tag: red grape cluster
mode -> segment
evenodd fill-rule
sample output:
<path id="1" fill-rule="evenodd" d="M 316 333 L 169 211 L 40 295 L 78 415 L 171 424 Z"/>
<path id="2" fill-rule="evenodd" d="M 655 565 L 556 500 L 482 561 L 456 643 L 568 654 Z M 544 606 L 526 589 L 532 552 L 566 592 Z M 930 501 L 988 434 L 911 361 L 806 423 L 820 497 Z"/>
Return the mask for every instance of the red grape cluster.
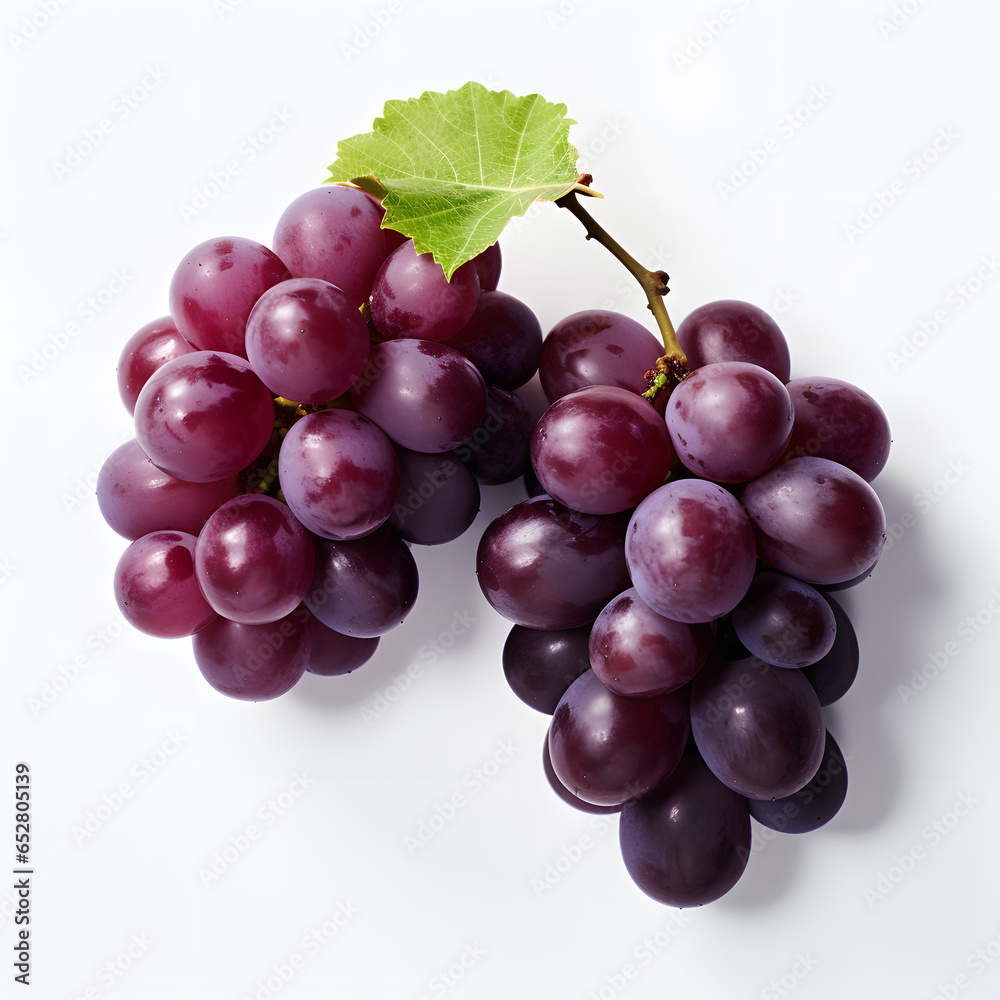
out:
<path id="1" fill-rule="evenodd" d="M 677 907 L 704 904 L 728 892 L 742 875 L 751 853 L 751 816 L 774 831 L 805 832 L 828 822 L 844 801 L 848 781 L 844 757 L 825 725 L 822 708 L 844 695 L 858 671 L 858 644 L 850 621 L 830 593 L 869 576 L 885 542 L 885 515 L 870 482 L 884 466 L 891 445 L 887 420 L 877 403 L 859 388 L 834 378 L 791 378 L 787 342 L 772 318 L 748 303 L 721 300 L 693 311 L 676 331 L 690 372 L 652 403 L 641 395 L 663 349 L 646 329 L 623 316 L 595 311 L 574 314 L 556 326 L 543 343 L 538 375 L 550 403 L 530 439 L 532 497 L 508 510 L 485 530 L 478 552 L 479 585 L 494 608 L 514 623 L 502 655 L 507 682 L 522 701 L 552 716 L 542 759 L 548 778 L 561 798 L 587 812 L 621 812 L 620 843 L 625 865 L 637 885 L 653 898 Z"/>
<path id="2" fill-rule="evenodd" d="M 443 543 L 462 535 L 480 511 L 480 488 L 524 477 L 529 497 L 492 522 L 480 540 L 476 572 L 487 601 L 514 624 L 503 650 L 504 673 L 518 697 L 551 716 L 542 764 L 558 795 L 582 810 L 621 813 L 620 837 L 625 866 L 644 892 L 674 906 L 697 905 L 719 897 L 737 882 L 750 856 L 751 817 L 776 830 L 801 833 L 828 822 L 845 800 L 847 775 L 844 757 L 826 728 L 821 708 L 844 695 L 859 669 L 854 628 L 831 593 L 869 576 L 884 544 L 885 516 L 870 483 L 886 463 L 890 442 L 886 416 L 868 393 L 834 378 L 790 378 L 789 347 L 774 321 L 755 306 L 727 300 L 696 309 L 676 331 L 688 362 L 686 375 L 651 401 L 643 396 L 663 348 L 645 327 L 619 314 L 590 309 L 565 318 L 545 338 L 531 309 L 497 288 L 502 258 L 495 244 L 446 278 L 440 265 L 383 223 L 383 206 L 359 189 L 324 185 L 297 198 L 278 219 L 271 248 L 245 238 L 214 239 L 196 246 L 178 265 L 169 288 L 170 315 L 145 325 L 125 344 L 118 372 L 120 394 L 135 421 L 135 438 L 114 451 L 101 470 L 96 493 L 107 522 L 131 542 L 115 569 L 115 596 L 125 617 L 146 634 L 192 638 L 196 663 L 212 687 L 237 699 L 264 700 L 286 693 L 304 674 L 342 675 L 370 660 L 383 634 L 403 622 L 417 596 L 418 576 L 410 545 Z M 516 391 L 537 374 L 550 405 L 538 421 Z"/>
<path id="3" fill-rule="evenodd" d="M 135 420 L 135 438 L 114 451 L 102 467 L 96 493 L 109 526 L 131 541 L 115 569 L 115 594 L 123 614 L 136 628 L 158 637 L 193 636 L 194 658 L 209 684 L 229 696 L 257 701 L 288 692 L 306 670 L 326 676 L 347 673 L 370 659 L 382 634 L 401 623 L 417 598 L 418 572 L 408 545 L 446 543 L 469 528 L 480 508 L 480 485 L 512 481 L 524 473 L 533 421 L 525 403 L 512 392 L 535 374 L 542 338 L 536 317 L 522 302 L 496 289 L 502 261 L 496 244 L 446 278 L 441 267 L 399 233 L 382 227 L 383 206 L 357 188 L 324 185 L 299 197 L 280 215 L 271 249 L 245 237 L 209 240 L 194 248 L 177 266 L 169 288 L 170 315 L 145 325 L 125 345 L 118 370 L 119 394 Z"/>

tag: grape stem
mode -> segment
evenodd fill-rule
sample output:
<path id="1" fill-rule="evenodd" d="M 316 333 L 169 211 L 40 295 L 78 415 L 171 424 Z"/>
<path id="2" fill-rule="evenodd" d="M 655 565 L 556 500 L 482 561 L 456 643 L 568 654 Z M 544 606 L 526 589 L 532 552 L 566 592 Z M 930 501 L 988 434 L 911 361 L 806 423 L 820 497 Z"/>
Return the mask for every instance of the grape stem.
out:
<path id="1" fill-rule="evenodd" d="M 688 373 L 686 356 L 678 341 L 675 330 L 664 303 L 664 297 L 668 292 L 668 275 L 662 271 L 651 271 L 644 267 L 601 227 L 579 201 L 575 189 L 555 200 L 557 206 L 568 209 L 584 226 L 587 239 L 594 239 L 611 252 L 638 282 L 646 295 L 649 308 L 657 323 L 665 351 L 664 356 L 658 359 L 655 370 L 645 373 L 651 387 L 641 395 L 652 401 L 659 390 L 670 384 L 680 382 Z"/>

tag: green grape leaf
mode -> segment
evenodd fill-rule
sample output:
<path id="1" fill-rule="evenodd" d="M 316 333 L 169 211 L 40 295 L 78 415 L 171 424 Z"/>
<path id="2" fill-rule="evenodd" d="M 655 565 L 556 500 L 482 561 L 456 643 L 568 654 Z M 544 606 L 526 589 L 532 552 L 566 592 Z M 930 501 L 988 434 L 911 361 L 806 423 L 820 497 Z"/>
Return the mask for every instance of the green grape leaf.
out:
<path id="1" fill-rule="evenodd" d="M 382 117 L 374 120 L 373 131 L 341 141 L 327 182 L 353 183 L 381 200 L 386 212 L 383 225 L 413 238 L 418 253 L 430 252 L 449 278 L 458 267 L 494 243 L 510 219 L 524 213 L 535 200 L 556 200 L 572 190 L 597 195 L 582 183 L 575 163 L 577 152 L 567 137 L 572 120 L 565 117 L 566 105 L 549 103 L 537 94 L 518 98 L 507 91 L 497 92 L 471 81 L 458 90 L 442 93 L 426 92 L 416 99 L 386 102 Z"/>

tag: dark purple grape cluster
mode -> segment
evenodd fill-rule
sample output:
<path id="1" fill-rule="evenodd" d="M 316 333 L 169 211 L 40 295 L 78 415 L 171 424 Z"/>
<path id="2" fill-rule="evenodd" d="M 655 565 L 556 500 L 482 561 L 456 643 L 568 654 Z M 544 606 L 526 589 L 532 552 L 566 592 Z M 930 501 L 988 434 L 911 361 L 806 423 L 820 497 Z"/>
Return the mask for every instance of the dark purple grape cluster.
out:
<path id="1" fill-rule="evenodd" d="M 550 404 L 531 435 L 529 497 L 487 527 L 478 550 L 478 579 L 490 605 L 514 623 L 502 654 L 505 674 L 513 691 L 530 706 L 552 715 L 544 750 L 544 770 L 560 798 L 587 812 L 621 812 L 620 843 L 625 866 L 636 884 L 652 898 L 673 906 L 704 905 L 732 889 L 751 856 L 751 817 L 775 831 L 805 832 L 823 825 L 839 811 L 848 789 L 845 758 L 826 727 L 822 709 L 845 694 L 859 669 L 859 648 L 853 626 L 831 593 L 869 577 L 885 542 L 885 516 L 871 482 L 887 461 L 891 438 L 885 414 L 867 392 L 835 378 L 791 378 L 786 338 L 768 315 L 750 304 L 728 300 L 701 306 L 682 322 L 676 334 L 687 357 L 688 374 L 651 402 L 641 396 L 663 348 L 647 329 L 623 316 L 597 311 L 578 312 L 555 326 L 543 343 L 538 376 Z"/>
<path id="2" fill-rule="evenodd" d="M 356 188 L 324 185 L 297 198 L 278 219 L 271 248 L 246 238 L 213 239 L 198 245 L 179 263 L 169 287 L 170 315 L 145 325 L 125 344 L 118 371 L 119 394 L 135 421 L 135 437 L 108 457 L 99 475 L 97 497 L 108 525 L 131 542 L 118 563 L 113 586 L 122 614 L 141 631 L 160 637 L 192 637 L 196 663 L 212 687 L 237 699 L 266 700 L 287 692 L 307 670 L 324 676 L 347 673 L 371 659 L 382 634 L 403 622 L 417 597 L 418 573 L 409 545 L 446 543 L 468 529 L 480 509 L 480 485 L 510 482 L 525 474 L 533 417 L 514 391 L 535 375 L 542 339 L 539 323 L 527 305 L 496 289 L 502 260 L 496 243 L 457 270 L 450 282 L 430 255 L 416 253 L 413 241 L 383 226 L 384 210 L 376 200 Z"/>

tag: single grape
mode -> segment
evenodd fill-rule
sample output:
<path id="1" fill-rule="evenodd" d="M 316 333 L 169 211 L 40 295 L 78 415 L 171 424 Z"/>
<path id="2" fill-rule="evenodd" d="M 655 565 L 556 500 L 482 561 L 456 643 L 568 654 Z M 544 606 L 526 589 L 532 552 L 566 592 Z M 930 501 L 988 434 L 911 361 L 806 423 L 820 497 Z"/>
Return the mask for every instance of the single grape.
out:
<path id="1" fill-rule="evenodd" d="M 395 442 L 416 451 L 441 452 L 457 448 L 475 432 L 486 414 L 486 387 L 475 366 L 458 352 L 442 344 L 421 340 L 398 340 L 373 345 L 363 373 L 349 391 L 354 408 L 377 424 Z"/>
<path id="2" fill-rule="evenodd" d="M 295 611 L 278 621 L 266 624 L 242 624 L 220 617 L 193 637 L 194 656 L 199 670 L 212 687 L 224 694 L 241 700 L 258 701 L 270 700 L 289 691 L 304 673 L 310 655 L 311 635 L 308 617 Z"/>
<path id="3" fill-rule="evenodd" d="M 650 697 L 680 688 L 691 680 L 706 662 L 712 650 L 715 638 L 711 625 L 704 623 L 689 624 L 674 621 L 657 614 L 643 602 L 633 587 L 616 596 L 601 612 L 593 625 L 589 641 L 589 660 L 594 672 L 611 691 L 628 697 Z"/>
<path id="4" fill-rule="evenodd" d="M 790 379 L 790 358 L 787 342 L 779 327 L 771 317 L 757 306 L 737 300 L 720 300 L 703 305 L 689 314 L 677 328 L 677 337 L 687 357 L 689 368 L 694 369 L 713 363 L 736 361 L 753 363 L 767 370 L 784 383 Z"/>
<path id="5" fill-rule="evenodd" d="M 235 476 L 209 483 L 192 483 L 174 477 L 156 467 L 142 449 L 137 440 L 132 439 L 115 450 L 103 464 L 98 476 L 96 495 L 101 512 L 108 525 L 119 534 L 133 541 L 156 530 L 171 529 L 197 535 L 208 518 L 217 508 L 241 492 L 240 480 Z"/>
<path id="6" fill-rule="evenodd" d="M 246 361 L 226 352 L 199 351 L 170 360 L 153 374 L 140 393 L 135 410 L 136 437 L 140 446 L 155 465 L 176 478 L 194 482 L 212 482 L 229 478 L 251 463 L 267 445 L 274 422 L 273 399 Z"/>
<path id="7" fill-rule="evenodd" d="M 716 900 L 732 889 L 742 875 L 751 854 L 751 824 L 746 800 L 720 782 L 695 754 L 685 754 L 667 780 L 649 795 L 626 804 L 622 810 L 619 834 L 622 857 L 631 878 L 642 891 L 659 902 L 676 907 L 698 906 Z"/>
<path id="8" fill-rule="evenodd" d="M 527 383 L 537 371 L 543 341 L 541 328 L 536 316 L 524 303 L 510 295 L 497 291 L 483 291 L 472 315 L 463 327 L 445 342 L 473 362 L 487 383 L 509 390 L 517 389 Z"/>
<path id="9" fill-rule="evenodd" d="M 575 795 L 566 788 L 559 779 L 552 766 L 548 743 L 548 734 L 543 742 L 543 752 L 542 756 L 543 772 L 551 788 L 562 801 L 580 811 L 592 814 L 602 814 L 607 815 L 621 812 L 623 804 L 607 805 L 599 805 L 587 802 Z"/>
<path id="10" fill-rule="evenodd" d="M 681 462 L 691 471 L 703 478 L 726 483 L 747 482 L 771 468 L 784 452 L 792 433 L 793 411 L 790 397 L 783 384 L 765 368 L 743 362 L 721 362 L 698 368 L 675 387 L 666 404 L 665 419 L 670 438 Z"/>
<path id="11" fill-rule="evenodd" d="M 675 621 L 691 623 L 711 621 L 732 610 L 744 596 L 752 580 L 756 563 L 752 527 L 738 501 L 722 487 L 697 478 L 669 482 L 646 497 L 633 512 L 628 529 L 625 554 L 633 585 L 643 601 L 656 612 Z"/>
<path id="12" fill-rule="evenodd" d="M 619 313 L 590 309 L 571 314 L 555 325 L 543 341 L 538 370 L 542 389 L 550 402 L 573 391 L 592 385 L 612 385 L 638 393 L 646 391 L 645 371 L 654 370 L 657 359 L 663 354 L 663 345 L 646 327 Z"/>
<path id="13" fill-rule="evenodd" d="M 155 531 L 132 542 L 118 562 L 114 577 L 115 598 L 124 616 L 134 627 L 147 634 L 168 639 L 189 636 L 211 624 L 218 617 L 199 590 L 195 574 L 194 558 L 196 538 L 193 534 L 177 531 Z"/>
<path id="14" fill-rule="evenodd" d="M 364 368 L 370 345 L 367 327 L 360 313 L 343 290 L 318 278 L 293 278 L 273 286 L 257 300 L 247 322 L 246 343 L 247 355 L 257 374 L 274 394 L 299 403 L 318 404 L 329 401 L 347 391 Z"/>
<path id="15" fill-rule="evenodd" d="M 217 613 L 231 620 L 249 624 L 273 622 L 292 612 L 301 602 L 311 584 L 315 562 L 312 538 L 285 504 L 265 495 L 247 494 L 235 498 L 222 506 L 208 519 L 198 538 L 195 561 L 198 583 L 205 597 Z"/>
<path id="16" fill-rule="evenodd" d="M 836 637 L 836 622 L 832 608 L 820 593 L 806 583 L 778 573 L 762 571 L 757 574 L 746 595 L 732 612 L 731 620 L 737 635 L 751 654 L 772 665 L 788 667 L 803 667 L 818 661 L 830 651 Z"/>
<path id="17" fill-rule="evenodd" d="M 480 488 L 474 476 L 454 453 L 432 454 L 412 451 L 397 445 L 395 450 L 400 472 L 400 483 L 396 501 L 389 518 L 390 525 L 406 541 L 419 544 L 441 544 L 457 538 L 472 524 L 480 509 Z"/>
<path id="18" fill-rule="evenodd" d="M 551 630 L 574 628 L 592 621 L 611 597 L 630 586 L 623 550 L 627 515 L 589 515 L 571 510 L 544 494 L 517 504 L 486 527 L 477 551 L 477 575 L 482 591 L 493 608 L 510 621 L 532 628 Z"/>
<path id="19" fill-rule="evenodd" d="M 791 380 L 787 387 L 794 409 L 795 419 L 791 437 L 783 461 L 805 456 L 814 456 L 833 460 L 851 469 L 868 482 L 872 481 L 884 467 L 890 451 L 891 436 L 885 412 L 869 394 L 847 382 L 827 377 L 811 377 Z"/>
<path id="20" fill-rule="evenodd" d="M 337 676 L 349 673 L 368 662 L 376 651 L 379 644 L 379 637 L 358 637 L 346 635 L 329 628 L 309 613 L 309 626 L 311 634 L 311 650 L 306 670 L 311 673 L 323 676 Z"/>
<path id="21" fill-rule="evenodd" d="M 494 291 L 497 287 L 502 265 L 502 258 L 499 243 L 497 242 L 476 255 L 472 260 L 480 280 L 480 286 L 483 291 Z"/>
<path id="22" fill-rule="evenodd" d="M 549 752 L 555 774 L 568 790 L 585 801 L 600 805 L 617 805 L 647 794 L 671 773 L 680 759 L 689 736 L 687 690 L 671 692 L 650 698 L 625 698 L 608 690 L 592 670 L 587 670 L 571 684 L 555 709 L 549 729 Z"/>
<path id="23" fill-rule="evenodd" d="M 836 626 L 836 634 L 832 648 L 824 657 L 812 665 L 802 668 L 802 672 L 817 693 L 821 706 L 825 707 L 837 701 L 850 689 L 858 673 L 860 657 L 859 643 L 854 627 L 842 606 L 830 594 L 823 594 L 824 598 L 833 610 Z"/>
<path id="24" fill-rule="evenodd" d="M 509 482 L 524 474 L 529 465 L 531 436 L 535 426 L 534 415 L 525 402 L 516 394 L 495 386 L 486 386 L 487 406 L 486 413 L 480 425 L 467 441 L 454 450 L 454 454 L 464 462 L 479 483 L 486 485 L 498 485 Z"/>
<path id="25" fill-rule="evenodd" d="M 283 495 L 293 514 L 310 531 L 325 538 L 350 539 L 369 534 L 386 521 L 396 501 L 399 484 L 399 470 L 393 447 L 379 427 L 362 415 L 346 409 L 327 409 L 303 416 L 292 425 L 281 445 L 278 462 L 279 479 Z"/>
<path id="26" fill-rule="evenodd" d="M 136 401 L 142 388 L 151 375 L 166 362 L 195 350 L 180 334 L 171 317 L 167 316 L 146 324 L 130 337 L 122 350 L 117 371 L 117 381 L 120 396 L 129 413 L 134 414 Z"/>
<path id="27" fill-rule="evenodd" d="M 561 630 L 542 630 L 513 625 L 503 647 L 502 660 L 505 677 L 512 691 L 526 704 L 539 711 L 551 715 L 570 684 L 590 667 L 588 648 L 590 625 Z"/>
<path id="28" fill-rule="evenodd" d="M 748 484 L 743 494 L 742 503 L 752 523 L 758 554 L 763 561 L 773 568 L 812 584 L 836 584 L 851 580 L 870 568 L 877 560 L 885 540 L 885 516 L 878 498 L 871 486 L 850 469 L 824 458 L 801 457 L 778 466 Z"/>
<path id="29" fill-rule="evenodd" d="M 446 340 L 458 333 L 473 315 L 480 293 L 479 279 L 473 260 L 456 269 L 450 280 L 446 279 L 442 266 L 428 253 L 418 254 L 411 239 L 389 254 L 373 282 L 370 304 L 372 322 L 385 340 L 408 338 L 438 342 Z"/>
<path id="30" fill-rule="evenodd" d="M 323 540 L 317 546 L 316 568 L 312 586 L 305 599 L 306 607 L 326 626 L 347 635 L 363 638 L 377 637 L 402 623 L 415 601 L 418 589 L 417 567 L 407 546 L 387 525 L 368 535 L 349 541 Z"/>
<path id="31" fill-rule="evenodd" d="M 764 826 L 779 832 L 794 833 L 810 832 L 826 824 L 838 813 L 846 797 L 848 782 L 848 773 L 844 756 L 830 732 L 826 731 L 823 758 L 817 771 L 804 787 L 786 797 L 762 800 L 748 800 L 750 815 Z"/>
<path id="32" fill-rule="evenodd" d="M 714 655 L 692 682 L 691 703 L 691 730 L 698 749 L 708 767 L 724 784 L 748 798 L 767 799 L 786 797 L 806 785 L 819 767 L 823 754 L 825 728 L 820 704 L 812 687 L 800 671 L 774 667 L 755 658 L 729 662 Z"/>
<path id="33" fill-rule="evenodd" d="M 647 400 L 635 393 L 613 386 L 598 385 L 584 388 L 558 398 L 539 419 L 531 439 L 531 464 L 542 486 L 548 494 L 567 506 L 585 513 L 610 514 L 633 508 L 646 496 L 662 484 L 670 470 L 673 452 L 664 422 Z"/>
<path id="34" fill-rule="evenodd" d="M 223 238 L 204 242 L 193 249 L 176 268 L 169 289 L 169 303 L 171 315 L 184 339 L 198 351 L 219 351 L 246 358 L 245 331 L 248 316 L 257 299 L 270 287 L 291 277 L 288 267 L 270 250 L 257 242 L 243 238 Z"/>
<path id="35" fill-rule="evenodd" d="M 355 307 L 360 307 L 370 295 L 374 278 L 387 255 L 386 236 L 380 225 L 385 212 L 376 201 L 361 190 L 337 185 L 325 185 L 306 192 L 294 200 L 283 212 L 277 223 L 273 243 L 275 251 L 287 266 L 291 276 L 299 278 L 317 278 L 332 283 L 344 291 Z"/>

